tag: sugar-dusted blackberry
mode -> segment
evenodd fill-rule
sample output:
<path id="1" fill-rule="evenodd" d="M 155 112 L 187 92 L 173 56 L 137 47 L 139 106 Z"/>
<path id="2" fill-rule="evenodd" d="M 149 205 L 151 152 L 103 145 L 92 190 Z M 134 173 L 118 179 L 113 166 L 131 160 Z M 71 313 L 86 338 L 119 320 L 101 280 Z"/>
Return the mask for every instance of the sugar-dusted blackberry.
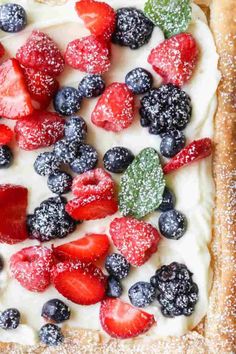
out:
<path id="1" fill-rule="evenodd" d="M 112 276 L 118 279 L 122 279 L 128 276 L 128 274 L 130 269 L 130 265 L 125 258 L 125 257 L 120 254 L 116 253 L 111 253 L 113 254 L 108 255 L 105 261 L 105 267 L 108 273 Z"/>
<path id="2" fill-rule="evenodd" d="M 182 131 L 176 130 L 170 130 L 170 131 L 164 134 L 161 141 L 160 147 L 160 151 L 163 156 L 169 158 L 173 157 L 179 152 L 180 152 L 185 145 L 186 141 L 186 139 Z"/>
<path id="3" fill-rule="evenodd" d="M 13 161 L 13 155 L 11 149 L 6 145 L 0 145 L 0 169 L 2 168 L 6 168 L 10 167 Z"/>
<path id="4" fill-rule="evenodd" d="M 24 29 L 27 23 L 27 15 L 25 10 L 21 5 L 12 3 L 8 3 L 0 6 L 0 29 L 6 32 L 13 33 L 19 32 L 20 31 Z"/>
<path id="5" fill-rule="evenodd" d="M 78 141 L 67 141 L 66 139 L 62 139 L 62 140 L 57 141 L 54 147 L 54 151 L 53 151 L 58 160 L 62 162 L 63 163 L 70 163 L 75 160 L 79 152 L 80 144 Z"/>
<path id="6" fill-rule="evenodd" d="M 173 209 L 175 205 L 176 199 L 174 194 L 169 188 L 165 187 L 162 199 L 162 203 L 159 206 L 157 210 L 159 210 L 163 212 Z"/>
<path id="7" fill-rule="evenodd" d="M 62 194 L 68 193 L 71 189 L 72 183 L 73 180 L 71 175 L 63 171 L 58 171 L 54 173 L 49 175 L 47 182 L 48 187 L 53 193 L 61 195 Z"/>
<path id="8" fill-rule="evenodd" d="M 70 167 L 72 171 L 78 174 L 81 174 L 94 168 L 95 168 L 98 162 L 98 154 L 97 152 L 91 145 L 87 144 L 81 144 L 77 153 L 77 157 L 74 161 L 70 163 Z"/>
<path id="9" fill-rule="evenodd" d="M 58 299 L 51 299 L 44 304 L 42 309 L 41 316 L 45 318 L 47 320 L 52 321 L 56 323 L 60 323 L 69 319 L 70 317 L 71 312 L 68 306 L 62 301 Z"/>
<path id="10" fill-rule="evenodd" d="M 128 73 L 127 74 L 125 78 L 125 82 L 131 91 L 135 94 L 142 94 L 147 92 L 152 88 L 153 82 L 153 78 L 150 72 L 140 67 L 139 67 L 132 70 Z"/>
<path id="11" fill-rule="evenodd" d="M 166 317 L 173 317 L 181 315 L 189 316 L 194 312 L 194 307 L 198 300 L 198 293 L 199 293 L 197 284 L 193 282 L 192 278 L 193 274 L 189 271 L 186 265 L 175 262 L 171 263 L 172 264 L 162 266 L 150 280 L 153 287 L 155 287 L 158 293 L 157 298 L 161 306 L 161 310 L 162 314 Z"/>
<path id="12" fill-rule="evenodd" d="M 65 127 L 65 138 L 67 141 L 71 141 L 84 142 L 86 138 L 87 134 L 87 125 L 85 121 L 82 117 L 78 116 L 72 116 L 66 120 Z"/>
<path id="13" fill-rule="evenodd" d="M 89 98 L 97 97 L 101 95 L 104 92 L 105 88 L 105 83 L 101 75 L 93 74 L 89 74 L 83 78 L 78 87 L 78 89 L 82 97 Z"/>
<path id="14" fill-rule="evenodd" d="M 179 211 L 172 209 L 161 214 L 159 220 L 159 227 L 161 234 L 165 237 L 169 239 L 177 240 L 181 238 L 184 234 L 186 231 L 187 225 L 187 221 L 185 215 Z"/>
<path id="15" fill-rule="evenodd" d="M 151 304 L 155 299 L 156 294 L 156 290 L 150 283 L 141 281 L 136 283 L 129 289 L 128 294 L 130 301 L 132 304 L 134 306 L 142 308 L 147 306 Z"/>
<path id="16" fill-rule="evenodd" d="M 64 116 L 69 116 L 76 113 L 80 108 L 82 98 L 78 90 L 72 87 L 62 87 L 57 93 L 54 98 L 53 102 L 55 111 Z"/>
<path id="17" fill-rule="evenodd" d="M 149 125 L 149 132 L 152 134 L 159 134 L 166 133 L 171 130 L 177 129 L 178 130 L 183 130 L 187 125 L 191 117 L 192 108 L 191 105 L 191 100 L 187 93 L 179 88 L 171 84 L 167 84 L 157 88 L 151 89 L 141 100 L 140 114 L 141 118 L 141 125 L 144 125 L 143 122 L 145 121 L 145 126 Z"/>
<path id="18" fill-rule="evenodd" d="M 132 7 L 124 7 L 126 8 L 121 8 L 117 10 L 116 15 L 116 25 L 115 30 L 112 37 L 113 42 L 122 46 L 127 46 L 133 49 L 138 49 L 149 41 L 151 37 L 154 26 L 152 22 L 146 17 L 142 11 Z"/>
<path id="19" fill-rule="evenodd" d="M 7 330 L 10 329 L 15 329 L 19 326 L 20 320 L 20 312 L 15 308 L 10 308 L 0 313 L 0 328 Z"/>
<path id="20" fill-rule="evenodd" d="M 34 169 L 36 172 L 37 173 L 42 176 L 46 176 L 57 171 L 58 171 L 59 168 L 61 163 L 54 153 L 50 152 L 44 152 L 40 154 L 39 154 L 34 163 Z"/>
<path id="21" fill-rule="evenodd" d="M 134 156 L 132 152 L 128 149 L 123 147 L 114 147 L 108 150 L 105 154 L 103 158 L 104 167 L 110 172 L 117 173 L 123 173 L 132 162 L 134 160 Z"/>
<path id="22" fill-rule="evenodd" d="M 39 332 L 39 337 L 41 342 L 47 345 L 51 346 L 55 346 L 59 345 L 63 342 L 64 338 L 63 334 L 62 334 L 61 330 L 57 325 L 48 323 L 42 326 Z"/>
<path id="23" fill-rule="evenodd" d="M 109 297 L 117 298 L 120 297 L 123 291 L 122 284 L 121 286 L 120 280 L 112 276 L 109 276 L 108 278 L 106 294 Z"/>

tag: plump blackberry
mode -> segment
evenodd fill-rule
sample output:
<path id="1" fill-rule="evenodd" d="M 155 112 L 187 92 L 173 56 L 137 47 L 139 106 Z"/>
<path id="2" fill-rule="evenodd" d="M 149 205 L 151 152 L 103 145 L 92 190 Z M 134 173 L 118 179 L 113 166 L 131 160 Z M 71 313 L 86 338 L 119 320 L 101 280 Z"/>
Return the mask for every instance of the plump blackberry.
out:
<path id="1" fill-rule="evenodd" d="M 134 306 L 142 308 L 146 307 L 152 303 L 155 299 L 156 294 L 156 290 L 150 283 L 141 281 L 136 283 L 129 289 L 128 294 L 130 301 L 132 304 Z"/>
<path id="2" fill-rule="evenodd" d="M 77 153 L 77 156 L 75 160 L 71 163 L 70 162 L 70 167 L 72 171 L 78 174 L 81 174 L 94 168 L 95 168 L 98 162 L 98 154 L 97 152 L 91 145 L 87 144 L 81 144 Z"/>
<path id="3" fill-rule="evenodd" d="M 51 346 L 55 346 L 59 345 L 63 342 L 64 338 L 63 334 L 62 334 L 61 330 L 57 325 L 48 323 L 42 326 L 39 332 L 39 337 L 41 342 L 47 345 Z"/>
<path id="4" fill-rule="evenodd" d="M 169 239 L 177 240 L 181 238 L 184 234 L 186 231 L 187 226 L 187 222 L 186 218 L 184 214 L 174 209 L 161 213 L 159 220 L 159 227 L 161 234 L 165 237 Z"/>
<path id="5" fill-rule="evenodd" d="M 48 188 L 54 193 L 59 195 L 67 193 L 71 190 L 72 182 L 73 180 L 71 175 L 63 171 L 58 171 L 54 173 L 49 175 L 47 182 Z"/>
<path id="6" fill-rule="evenodd" d="M 0 169 L 2 168 L 6 168 L 10 167 L 13 161 L 13 155 L 11 149 L 6 145 L 0 145 Z"/>
<path id="7" fill-rule="evenodd" d="M 27 220 L 27 224 L 30 236 L 30 237 L 38 240 L 41 242 L 48 241 L 57 238 L 64 238 L 70 233 L 74 231 L 76 227 L 75 221 L 69 216 L 65 210 L 66 199 L 59 197 L 53 197 L 55 198 L 50 198 L 42 202 L 39 207 L 34 210 L 34 214 L 28 216 Z"/>
<path id="8" fill-rule="evenodd" d="M 20 313 L 17 309 L 13 308 L 10 308 L 0 313 L 0 328 L 8 330 L 9 329 L 15 329 L 19 326 L 20 320 Z"/>
<path id="9" fill-rule="evenodd" d="M 176 130 L 172 130 L 163 135 L 160 146 L 160 151 L 163 156 L 169 158 L 173 157 L 179 152 L 180 152 L 185 145 L 186 141 L 185 137 L 182 131 Z"/>
<path id="10" fill-rule="evenodd" d="M 39 154 L 34 163 L 34 169 L 36 172 L 38 174 L 42 176 L 46 176 L 57 171 L 58 171 L 59 168 L 61 163 L 54 153 L 50 152 L 44 152 L 40 154 Z"/>
<path id="11" fill-rule="evenodd" d="M 122 46 L 127 46 L 133 49 L 138 49 L 149 41 L 151 37 L 154 26 L 152 22 L 146 17 L 142 11 L 135 8 L 129 7 L 124 8 L 117 9 L 116 18 L 116 25 L 115 30 L 112 37 L 113 42 Z"/>
<path id="12" fill-rule="evenodd" d="M 161 306 L 161 310 L 162 314 L 166 317 L 173 317 L 181 315 L 189 316 L 194 312 L 194 307 L 198 300 L 198 288 L 197 284 L 193 282 L 192 278 L 192 274 L 184 264 L 174 262 L 170 264 L 162 266 L 150 280 L 153 287 L 157 288 L 157 299 Z"/>
<path id="13" fill-rule="evenodd" d="M 103 93 L 105 89 L 105 83 L 101 75 L 93 74 L 89 74 L 83 78 L 78 87 L 78 89 L 82 97 L 89 98 L 97 97 Z"/>
<path id="14" fill-rule="evenodd" d="M 132 162 L 134 160 L 134 156 L 132 152 L 128 149 L 123 147 L 114 147 L 110 149 L 104 154 L 103 160 L 104 166 L 109 172 L 116 173 L 123 173 Z"/>
<path id="15" fill-rule="evenodd" d="M 131 91 L 135 94 L 142 94 L 147 92 L 152 88 L 153 82 L 153 78 L 151 74 L 146 70 L 140 67 L 139 67 L 132 70 L 127 74 L 125 78 L 125 82 Z"/>
<path id="16" fill-rule="evenodd" d="M 116 298 L 120 297 L 123 291 L 122 285 L 121 284 L 118 278 L 117 280 L 115 277 L 109 276 L 108 278 L 106 294 L 109 297 Z"/>
<path id="17" fill-rule="evenodd" d="M 67 141 L 71 141 L 84 142 L 86 138 L 87 134 L 87 125 L 83 118 L 79 116 L 73 116 L 69 118 L 68 118 L 65 124 L 65 138 Z"/>
<path id="18" fill-rule="evenodd" d="M 75 141 L 67 141 L 66 139 L 62 139 L 62 140 L 57 141 L 54 147 L 54 153 L 58 160 L 66 164 L 66 163 L 70 163 L 75 160 L 79 152 L 80 144 L 79 142 Z"/>
<path id="19" fill-rule="evenodd" d="M 113 254 L 108 255 L 105 261 L 105 267 L 108 273 L 112 276 L 118 279 L 122 279 L 128 276 L 129 271 L 130 269 L 130 265 L 125 258 L 125 257 L 120 254 L 115 253 L 111 253 Z"/>
<path id="20" fill-rule="evenodd" d="M 68 306 L 62 301 L 58 299 L 51 299 L 44 304 L 42 309 L 41 316 L 48 320 L 52 321 L 56 323 L 60 323 L 69 319 L 70 317 L 71 312 Z"/>
<path id="21" fill-rule="evenodd" d="M 149 127 L 149 132 L 152 134 L 159 134 L 166 133 L 171 130 L 177 129 L 178 130 L 183 130 L 187 125 L 191 117 L 192 108 L 191 105 L 191 100 L 187 93 L 179 88 L 171 84 L 166 84 L 168 85 L 163 85 L 159 88 L 155 88 L 151 90 L 141 99 L 141 103 L 140 114 L 141 118 L 140 122 L 143 127 Z"/>
<path id="22" fill-rule="evenodd" d="M 54 98 L 53 102 L 55 111 L 64 116 L 69 116 L 76 113 L 80 108 L 82 98 L 78 90 L 72 87 L 62 87 L 57 93 Z"/>
<path id="23" fill-rule="evenodd" d="M 159 210 L 163 212 L 174 209 L 175 204 L 176 200 L 174 193 L 169 189 L 169 188 L 165 187 L 162 199 L 162 203 L 160 205 L 157 210 Z"/>
<path id="24" fill-rule="evenodd" d="M 0 29 L 6 32 L 13 33 L 18 32 L 24 29 L 27 23 L 27 16 L 25 11 L 23 7 L 20 5 L 12 3 L 6 3 L 8 4 L 1 5 L 0 8 Z"/>

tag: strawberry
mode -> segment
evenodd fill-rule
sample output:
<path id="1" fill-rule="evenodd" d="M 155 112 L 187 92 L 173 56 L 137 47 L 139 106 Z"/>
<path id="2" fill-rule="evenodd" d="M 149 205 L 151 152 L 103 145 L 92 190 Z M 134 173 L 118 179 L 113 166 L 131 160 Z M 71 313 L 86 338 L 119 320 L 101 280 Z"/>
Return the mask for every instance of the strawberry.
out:
<path id="1" fill-rule="evenodd" d="M 117 202 L 111 197 L 102 197 L 98 195 L 93 195 L 89 197 L 81 197 L 70 200 L 66 205 L 66 210 L 69 215 L 76 220 L 92 220 L 104 218 L 109 215 L 111 215 L 118 211 L 118 207 Z"/>
<path id="2" fill-rule="evenodd" d="M 53 254 L 51 250 L 45 247 L 39 246 L 33 246 L 24 248 L 18 252 L 12 255 L 10 259 L 10 268 L 12 275 L 22 286 L 30 291 L 37 292 L 43 292 L 50 284 L 50 271 L 53 265 Z"/>
<path id="3" fill-rule="evenodd" d="M 20 120 L 16 123 L 15 128 L 16 139 L 20 148 L 26 150 L 33 150 L 53 145 L 57 141 L 63 137 L 64 133 L 64 119 L 56 113 L 49 112 L 43 111 L 36 111 L 30 116 Z"/>
<path id="4" fill-rule="evenodd" d="M 182 33 L 175 35 L 161 43 L 155 48 L 151 52 L 148 58 L 148 62 L 152 65 L 154 70 L 162 77 L 165 83 L 171 83 L 178 86 L 181 86 L 187 82 L 191 77 L 195 67 L 197 63 L 199 51 L 195 40 L 191 34 L 185 33 Z"/>
<path id="5" fill-rule="evenodd" d="M 4 124 L 0 124 L 0 145 L 8 144 L 13 140 L 14 134 L 12 130 L 6 125 Z"/>
<path id="6" fill-rule="evenodd" d="M 78 260 L 85 263 L 89 262 L 93 262 L 103 257 L 107 254 L 109 247 L 109 240 L 107 235 L 103 234 L 86 234 L 85 236 L 75 241 L 70 242 L 53 248 L 53 251 L 57 257 L 63 257 L 66 259 L 73 259 Z"/>
<path id="7" fill-rule="evenodd" d="M 78 14 L 84 22 L 87 29 L 94 35 L 98 36 L 102 36 L 105 40 L 109 40 L 115 28 L 116 14 L 113 8 L 104 2 L 102 2 L 91 0 L 81 0 L 76 3 L 76 10 Z"/>
<path id="8" fill-rule="evenodd" d="M 22 70 L 17 60 L 13 59 L 9 59 L 3 63 L 0 67 L 0 116 L 2 116 L 11 119 L 18 119 L 24 116 L 30 115 L 33 111 L 33 107 L 31 101 L 30 95 L 27 91 Z"/>
<path id="9" fill-rule="evenodd" d="M 104 39 L 93 35 L 77 39 L 69 43 L 66 50 L 65 57 L 67 64 L 78 70 L 92 74 L 102 74 L 108 70 L 110 66 L 110 49 L 108 45 Z"/>
<path id="10" fill-rule="evenodd" d="M 109 334 L 112 338 L 126 339 L 135 337 L 148 331 L 155 322 L 154 316 L 130 305 L 130 304 L 124 302 L 117 298 L 108 298 L 102 301 L 100 309 L 100 320 L 103 330 Z"/>
<path id="11" fill-rule="evenodd" d="M 128 127 L 132 124 L 134 117 L 134 97 L 133 93 L 129 90 L 127 85 L 123 83 L 113 83 L 109 86 L 108 86 L 102 95 L 99 99 L 92 114 L 91 119 L 93 123 L 97 126 L 109 131 L 118 132 Z"/>
<path id="12" fill-rule="evenodd" d="M 124 217 L 120 218 L 115 218 L 110 225 L 110 234 L 112 238 L 114 244 L 120 252 L 127 260 L 130 263 L 135 266 L 140 266 L 146 262 L 151 256 L 151 255 L 157 251 L 157 246 L 160 239 L 160 236 L 158 232 L 152 225 L 142 221 L 129 217 Z"/>
<path id="13" fill-rule="evenodd" d="M 93 195 L 97 195 L 103 197 L 114 196 L 114 190 L 115 184 L 111 177 L 109 173 L 107 173 L 104 169 L 100 168 L 96 168 L 96 169 L 88 171 L 74 178 L 72 188 L 72 192 L 75 196 L 79 197 L 83 197 L 85 198 Z"/>
<path id="14" fill-rule="evenodd" d="M 52 282 L 55 287 L 59 293 L 71 301 L 78 304 L 83 305 L 91 305 L 101 301 L 105 297 L 106 285 L 107 281 L 106 277 L 99 268 L 92 264 L 84 264 L 80 262 L 74 262 L 76 263 L 68 262 L 61 262 L 54 266 L 52 270 L 51 275 Z"/>
<path id="15" fill-rule="evenodd" d="M 34 30 L 29 37 L 26 42 L 17 52 L 16 57 L 23 66 L 28 67 L 52 76 L 56 76 L 60 74 L 64 69 L 64 59 L 57 46 L 54 42 L 49 36 L 44 33 L 37 30 Z"/>
<path id="16" fill-rule="evenodd" d="M 14 244 L 23 241 L 27 238 L 26 219 L 26 213 L 27 203 L 28 191 L 25 187 L 14 185 L 6 184 L 2 184 L 0 187 L 0 216 L 1 214 L 0 223 L 0 243 Z"/>
<path id="17" fill-rule="evenodd" d="M 1 42 L 0 44 L 0 58 L 2 58 L 5 54 L 5 49 L 3 45 L 2 44 Z"/>
<path id="18" fill-rule="evenodd" d="M 163 170 L 164 174 L 168 174 L 184 166 L 186 166 L 192 163 L 207 157 L 211 155 L 212 151 L 212 144 L 211 139 L 207 138 L 203 138 L 205 139 L 200 139 L 194 141 L 184 148 L 167 163 L 163 168 Z"/>

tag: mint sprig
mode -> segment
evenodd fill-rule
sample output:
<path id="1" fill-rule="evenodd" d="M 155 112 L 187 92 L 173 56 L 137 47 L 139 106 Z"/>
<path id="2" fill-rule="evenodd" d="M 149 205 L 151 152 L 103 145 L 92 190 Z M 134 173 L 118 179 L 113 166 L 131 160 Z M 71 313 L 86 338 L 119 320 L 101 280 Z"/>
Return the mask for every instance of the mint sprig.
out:
<path id="1" fill-rule="evenodd" d="M 189 0 L 147 0 L 144 7 L 144 12 L 146 15 L 155 25 L 160 27 L 164 33 L 165 37 L 169 38 L 173 35 L 186 31 L 186 30 L 191 19 L 191 6 Z"/>
<path id="2" fill-rule="evenodd" d="M 152 212 L 161 204 L 165 185 L 165 181 L 163 173 L 158 154 L 153 148 L 146 148 L 139 153 L 123 175 L 121 179 L 119 195 L 119 210 L 124 216 L 129 215 L 139 219 Z"/>

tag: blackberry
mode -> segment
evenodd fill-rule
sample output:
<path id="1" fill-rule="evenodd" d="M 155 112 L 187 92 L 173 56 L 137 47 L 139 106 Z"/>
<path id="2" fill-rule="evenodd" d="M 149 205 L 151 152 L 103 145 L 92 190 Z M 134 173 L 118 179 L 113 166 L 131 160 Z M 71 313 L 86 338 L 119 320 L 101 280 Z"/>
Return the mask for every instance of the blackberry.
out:
<path id="1" fill-rule="evenodd" d="M 110 172 L 117 173 L 123 173 L 132 162 L 134 160 L 134 156 L 132 152 L 128 149 L 123 147 L 113 147 L 106 152 L 103 158 L 104 167 Z"/>
<path id="2" fill-rule="evenodd" d="M 0 29 L 6 32 L 13 33 L 18 32 L 24 29 L 27 23 L 27 17 L 26 13 L 24 9 L 21 5 L 12 3 L 6 3 L 8 4 L 1 5 L 0 8 Z"/>
<path id="3" fill-rule="evenodd" d="M 115 30 L 112 37 L 113 42 L 122 46 L 127 46 L 133 49 L 137 49 L 149 42 L 153 31 L 154 26 L 152 22 L 146 17 L 142 11 L 135 8 L 129 7 L 124 8 L 117 9 L 116 16 L 116 25 Z"/>
<path id="4" fill-rule="evenodd" d="M 160 146 L 160 151 L 163 156 L 169 158 L 173 157 L 179 152 L 180 152 L 185 145 L 186 141 L 185 137 L 182 131 L 176 130 L 172 130 L 163 135 Z"/>
<path id="5" fill-rule="evenodd" d="M 165 212 L 160 215 L 159 222 L 159 227 L 161 234 L 165 237 L 169 239 L 177 240 L 181 238 L 184 234 L 186 231 L 187 225 L 187 221 L 185 215 L 178 211 L 174 209 Z"/>
<path id="6" fill-rule="evenodd" d="M 59 345 L 63 342 L 64 338 L 63 334 L 62 334 L 61 330 L 57 325 L 53 324 L 46 324 L 41 327 L 39 334 L 40 341 L 45 344 L 50 346 L 54 346 Z"/>
<path id="7" fill-rule="evenodd" d="M 86 123 L 82 117 L 78 116 L 73 116 L 69 118 L 68 119 L 65 124 L 65 138 L 67 141 L 71 141 L 84 142 L 85 138 L 86 140 L 87 132 L 87 127 Z"/>
<path id="8" fill-rule="evenodd" d="M 64 139 L 57 141 L 54 147 L 54 153 L 58 160 L 65 164 L 74 161 L 77 156 L 79 151 L 80 143 L 76 141 L 68 141 Z"/>
<path id="9" fill-rule="evenodd" d="M 141 308 L 146 307 L 152 303 L 155 300 L 156 290 L 150 283 L 146 282 L 137 282 L 129 289 L 128 294 L 130 301 L 131 302 L 133 306 L 139 307 Z"/>
<path id="10" fill-rule="evenodd" d="M 53 102 L 55 110 L 55 111 L 64 116 L 69 116 L 76 113 L 80 108 L 81 103 L 82 99 L 80 94 L 78 90 L 72 87 L 62 87 L 57 93 L 54 98 Z"/>
<path id="11" fill-rule="evenodd" d="M 96 150 L 90 145 L 86 144 L 81 144 L 77 153 L 77 156 L 75 160 L 71 163 L 70 162 L 70 167 L 72 171 L 78 174 L 81 174 L 94 168 L 95 168 L 98 162 L 98 154 Z"/>
<path id="12" fill-rule="evenodd" d="M 62 171 L 59 171 L 49 175 L 48 179 L 47 184 L 49 188 L 53 193 L 61 195 L 61 194 L 68 193 L 71 189 L 73 179 L 72 179 L 71 175 L 67 173 Z"/>
<path id="13" fill-rule="evenodd" d="M 34 163 L 34 169 L 36 172 L 37 173 L 42 176 L 46 176 L 57 171 L 59 168 L 61 163 L 55 155 L 54 153 L 50 152 L 46 152 L 39 154 Z"/>
<path id="14" fill-rule="evenodd" d="M 149 127 L 149 132 L 152 134 L 159 134 L 166 133 L 171 130 L 177 129 L 178 130 L 183 130 L 187 125 L 190 119 L 192 109 L 191 104 L 191 100 L 187 93 L 179 88 L 171 84 L 166 84 L 168 85 L 163 85 L 159 88 L 155 88 L 149 91 L 141 100 L 140 117 L 141 115 L 141 125 Z"/>
<path id="15" fill-rule="evenodd" d="M 193 282 L 192 278 L 192 274 L 184 264 L 174 262 L 170 264 L 162 266 L 151 279 L 151 284 L 156 288 L 157 292 L 157 299 L 161 306 L 161 310 L 162 314 L 166 317 L 173 317 L 182 315 L 189 316 L 193 313 L 194 307 L 198 300 L 198 288 L 197 284 Z"/>
<path id="16" fill-rule="evenodd" d="M 83 78 L 78 87 L 78 89 L 82 97 L 89 98 L 97 97 L 103 93 L 105 89 L 105 83 L 101 75 L 93 74 L 89 74 Z"/>
<path id="17" fill-rule="evenodd" d="M 60 323 L 64 321 L 69 319 L 71 313 L 69 307 L 62 301 L 58 299 L 51 299 L 44 304 L 42 309 L 41 316 L 48 320 L 52 321 L 56 323 Z"/>
<path id="18" fill-rule="evenodd" d="M 108 273 L 112 276 L 118 279 L 122 279 L 128 276 L 129 271 L 130 269 L 130 265 L 125 258 L 125 257 L 120 254 L 114 253 L 109 255 L 108 255 L 105 262 L 105 267 Z"/>
<path id="19" fill-rule="evenodd" d="M 165 187 L 163 195 L 162 203 L 159 205 L 158 210 L 162 211 L 163 212 L 173 209 L 175 205 L 176 199 L 174 194 L 169 188 Z"/>
<path id="20" fill-rule="evenodd" d="M 134 69 L 127 74 L 125 78 L 125 82 L 131 91 L 135 94 L 142 94 L 148 92 L 151 88 L 153 84 L 153 79 L 151 74 L 146 70 L 142 68 L 139 67 Z"/>
<path id="21" fill-rule="evenodd" d="M 20 313 L 17 309 L 13 308 L 10 308 L 0 313 L 0 328 L 5 329 L 15 329 L 19 326 L 20 320 Z"/>
<path id="22" fill-rule="evenodd" d="M 13 155 L 11 149 L 6 145 L 0 145 L 0 169 L 2 168 L 6 168 L 10 167 L 13 161 Z"/>
<path id="23" fill-rule="evenodd" d="M 119 280 L 114 277 L 110 276 L 108 278 L 106 294 L 109 297 L 117 298 L 120 297 L 123 291 L 123 289 Z"/>

